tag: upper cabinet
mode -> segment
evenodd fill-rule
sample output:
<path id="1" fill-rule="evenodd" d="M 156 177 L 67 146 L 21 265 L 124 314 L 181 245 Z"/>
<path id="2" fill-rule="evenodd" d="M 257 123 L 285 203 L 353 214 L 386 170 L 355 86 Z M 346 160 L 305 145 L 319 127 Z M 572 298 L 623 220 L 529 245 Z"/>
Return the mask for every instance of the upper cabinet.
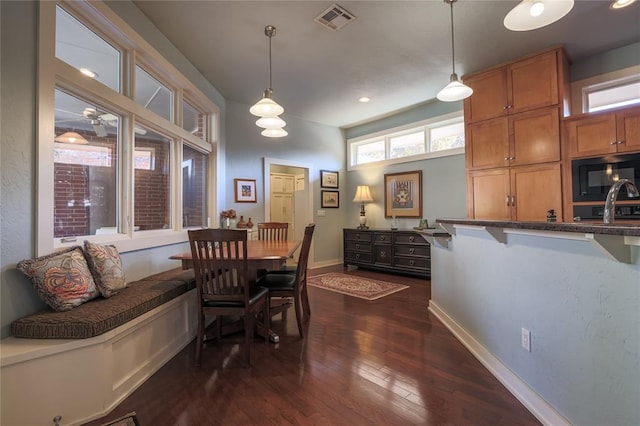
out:
<path id="1" fill-rule="evenodd" d="M 640 107 L 635 107 L 613 112 L 589 114 L 565 120 L 565 130 L 569 143 L 572 158 L 588 157 L 626 152 L 640 151 Z"/>
<path id="2" fill-rule="evenodd" d="M 547 106 L 557 106 L 563 101 L 564 69 L 566 59 L 561 48 L 557 48 L 476 74 L 471 74 L 464 77 L 464 83 L 471 87 L 474 91 L 473 95 L 464 101 L 464 108 L 465 120 L 470 123 L 527 111 Z"/>

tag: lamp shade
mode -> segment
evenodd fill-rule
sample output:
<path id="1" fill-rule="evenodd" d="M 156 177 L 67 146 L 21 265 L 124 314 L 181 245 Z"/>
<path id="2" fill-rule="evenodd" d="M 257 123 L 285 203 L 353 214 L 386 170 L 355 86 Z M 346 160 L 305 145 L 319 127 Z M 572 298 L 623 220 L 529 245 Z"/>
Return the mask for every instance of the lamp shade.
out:
<path id="1" fill-rule="evenodd" d="M 438 100 L 446 102 L 449 102 L 462 100 L 472 95 L 473 89 L 465 85 L 459 81 L 456 74 L 452 74 L 450 83 L 438 92 L 437 97 Z"/>
<path id="2" fill-rule="evenodd" d="M 365 185 L 362 185 L 357 187 L 356 194 L 353 200 L 353 202 L 364 203 L 368 202 L 372 202 L 374 201 L 371 195 L 369 187 Z"/>
<path id="3" fill-rule="evenodd" d="M 66 132 L 54 138 L 54 141 L 62 143 L 75 144 L 88 144 L 88 141 L 81 135 L 76 132 L 70 132 Z"/>
<path id="4" fill-rule="evenodd" d="M 287 136 L 288 132 L 285 130 L 281 128 L 273 129 L 267 129 L 269 128 L 262 130 L 261 135 L 267 137 L 275 138 Z"/>
<path id="5" fill-rule="evenodd" d="M 532 30 L 546 26 L 560 19 L 570 12 L 574 5 L 574 0 L 523 0 L 506 15 L 503 22 L 506 28 L 513 31 L 527 31 Z"/>
<path id="6" fill-rule="evenodd" d="M 283 113 L 284 111 L 283 107 L 278 104 L 272 99 L 269 97 L 264 97 L 250 108 L 250 113 L 256 116 L 263 117 L 274 117 L 279 115 Z"/>
<path id="7" fill-rule="evenodd" d="M 279 117 L 275 116 L 276 117 L 263 117 L 257 120 L 256 123 L 257 126 L 267 129 L 279 129 L 283 128 L 287 123 Z"/>

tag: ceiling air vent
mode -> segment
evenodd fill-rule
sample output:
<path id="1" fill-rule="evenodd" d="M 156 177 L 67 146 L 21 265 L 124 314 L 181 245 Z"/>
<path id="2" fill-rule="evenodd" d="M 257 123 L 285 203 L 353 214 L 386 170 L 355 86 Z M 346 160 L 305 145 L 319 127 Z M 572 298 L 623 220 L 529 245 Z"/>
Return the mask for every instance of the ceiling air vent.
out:
<path id="1" fill-rule="evenodd" d="M 333 4 L 332 6 L 327 9 L 318 16 L 314 20 L 319 23 L 333 31 L 337 31 L 357 18 L 352 14 L 337 4 Z"/>

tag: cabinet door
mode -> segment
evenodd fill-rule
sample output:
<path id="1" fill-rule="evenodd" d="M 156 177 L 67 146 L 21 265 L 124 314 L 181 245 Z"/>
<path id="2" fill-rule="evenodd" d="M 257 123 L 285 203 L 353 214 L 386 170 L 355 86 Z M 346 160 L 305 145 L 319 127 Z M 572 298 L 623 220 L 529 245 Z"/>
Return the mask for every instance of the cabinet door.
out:
<path id="1" fill-rule="evenodd" d="M 467 169 L 480 169 L 485 168 L 500 167 L 508 165 L 509 147 L 509 128 L 507 118 L 499 118 L 474 124 L 467 126 L 465 139 L 466 151 L 465 157 Z"/>
<path id="2" fill-rule="evenodd" d="M 617 151 L 616 124 L 615 114 L 605 114 L 568 121 L 566 125 L 566 133 L 569 139 L 569 143 L 572 157 L 585 157 L 601 155 L 605 155 L 609 153 L 614 153 Z"/>
<path id="3" fill-rule="evenodd" d="M 467 182 L 468 217 L 478 219 L 511 220 L 510 185 L 509 168 L 501 168 L 497 169 L 474 171 L 468 173 Z"/>
<path id="4" fill-rule="evenodd" d="M 559 111 L 558 107 L 551 107 L 528 112 L 509 117 L 510 148 L 511 166 L 560 161 L 560 150 Z"/>
<path id="5" fill-rule="evenodd" d="M 506 68 L 500 68 L 470 77 L 463 82 L 473 89 L 472 96 L 464 100 L 464 114 L 467 122 L 474 122 L 507 115 L 507 77 Z"/>
<path id="6" fill-rule="evenodd" d="M 514 219 L 520 221 L 546 221 L 547 211 L 551 209 L 555 210 L 557 217 L 562 218 L 562 200 L 561 169 L 560 164 L 552 164 L 548 165 L 540 165 L 511 168 L 511 191 L 513 198 L 513 203 Z"/>
<path id="7" fill-rule="evenodd" d="M 640 108 L 634 108 L 617 114 L 616 113 L 617 131 L 617 141 L 621 143 L 617 144 L 618 153 L 619 152 L 640 151 Z"/>
<path id="8" fill-rule="evenodd" d="M 508 95 L 510 102 L 508 106 L 509 115 L 546 106 L 550 106 L 557 105 L 559 101 L 557 51 L 552 51 L 524 60 L 520 61 L 509 66 L 509 86 Z"/>
<path id="9" fill-rule="evenodd" d="M 285 222 L 289 223 L 290 228 L 292 226 L 293 212 L 293 199 L 292 195 L 288 194 L 272 194 L 270 211 L 271 215 L 270 220 L 274 222 Z"/>

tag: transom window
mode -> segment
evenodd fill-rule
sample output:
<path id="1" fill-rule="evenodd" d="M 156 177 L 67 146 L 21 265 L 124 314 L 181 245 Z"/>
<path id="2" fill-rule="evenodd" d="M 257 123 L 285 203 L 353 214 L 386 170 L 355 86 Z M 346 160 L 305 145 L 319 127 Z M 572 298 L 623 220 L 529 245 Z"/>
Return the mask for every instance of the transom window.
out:
<path id="1" fill-rule="evenodd" d="M 348 140 L 349 167 L 355 167 L 375 163 L 386 162 L 393 163 L 418 160 L 428 158 L 462 153 L 464 148 L 464 122 L 461 112 L 455 114 L 400 128 L 391 129 L 373 135 L 365 136 Z"/>
<path id="2" fill-rule="evenodd" d="M 586 90 L 586 100 L 588 108 L 588 112 L 593 112 L 636 104 L 640 104 L 640 76 L 637 76 L 635 81 L 619 84 L 610 84 L 596 88 L 591 88 Z"/>

